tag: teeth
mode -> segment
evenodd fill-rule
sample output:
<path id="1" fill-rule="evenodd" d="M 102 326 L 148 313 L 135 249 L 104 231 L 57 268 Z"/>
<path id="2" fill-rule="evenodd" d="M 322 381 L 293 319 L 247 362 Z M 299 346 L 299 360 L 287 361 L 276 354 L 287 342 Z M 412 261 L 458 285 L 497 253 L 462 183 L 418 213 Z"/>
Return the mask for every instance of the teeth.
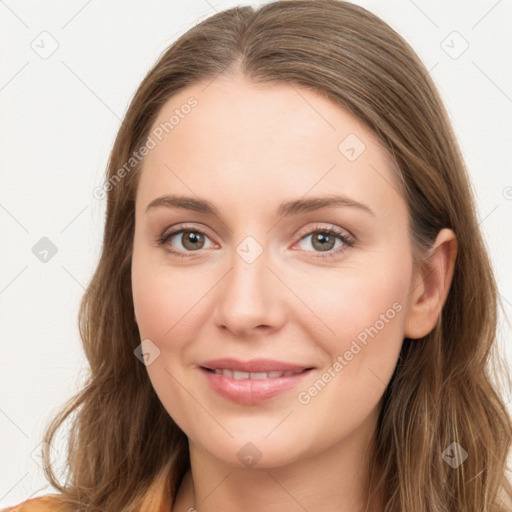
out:
<path id="1" fill-rule="evenodd" d="M 239 371 L 227 369 L 214 369 L 215 374 L 220 375 L 238 380 L 253 379 L 257 379 L 278 378 L 284 376 L 289 376 L 297 374 L 302 372 L 284 371 L 256 372 L 248 373 L 250 372 Z"/>
<path id="2" fill-rule="evenodd" d="M 232 378 L 236 380 L 241 380 L 248 379 L 250 378 L 250 374 L 248 372 L 238 371 L 234 370 L 236 371 L 233 371 L 233 375 Z"/>
<path id="3" fill-rule="evenodd" d="M 265 379 L 269 377 L 269 376 L 267 373 L 263 372 L 258 372 L 256 373 L 250 373 L 250 378 L 253 379 Z"/>

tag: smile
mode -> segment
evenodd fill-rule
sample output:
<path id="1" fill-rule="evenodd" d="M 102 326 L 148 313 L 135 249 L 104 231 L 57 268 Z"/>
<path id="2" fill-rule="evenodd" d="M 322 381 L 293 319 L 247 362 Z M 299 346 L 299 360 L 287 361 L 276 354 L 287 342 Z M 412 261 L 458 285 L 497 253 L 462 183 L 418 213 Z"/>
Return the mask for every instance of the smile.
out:
<path id="1" fill-rule="evenodd" d="M 287 377 L 301 373 L 306 370 L 296 372 L 292 371 L 281 371 L 259 372 L 247 372 L 228 369 L 216 369 L 211 371 L 218 375 L 222 375 L 229 378 L 236 380 L 257 379 L 269 379 L 283 377 Z"/>
<path id="2" fill-rule="evenodd" d="M 199 367 L 200 372 L 205 378 L 210 389 L 225 399 L 243 405 L 254 405 L 271 399 L 292 390 L 300 385 L 303 386 L 303 380 L 315 371 L 312 367 L 296 371 L 282 371 L 274 370 L 266 372 L 248 372 L 223 368 L 211 369 L 203 367 Z"/>

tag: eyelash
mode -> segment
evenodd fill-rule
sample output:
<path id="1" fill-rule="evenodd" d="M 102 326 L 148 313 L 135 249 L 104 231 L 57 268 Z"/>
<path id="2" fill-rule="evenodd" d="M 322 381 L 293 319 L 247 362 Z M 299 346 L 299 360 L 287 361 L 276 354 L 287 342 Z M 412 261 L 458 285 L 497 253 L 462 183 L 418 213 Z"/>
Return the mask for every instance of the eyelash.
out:
<path id="1" fill-rule="evenodd" d="M 331 258 L 337 256 L 340 252 L 344 252 L 347 247 L 352 247 L 356 245 L 356 242 L 354 238 L 341 231 L 337 227 L 324 228 L 320 226 L 316 226 L 315 229 L 309 231 L 300 237 L 300 241 L 316 233 L 323 233 L 336 236 L 344 243 L 346 247 L 342 247 L 335 250 L 331 250 L 322 255 L 320 251 L 305 251 L 308 252 L 318 252 L 317 258 Z M 181 226 L 178 228 L 168 233 L 164 233 L 157 238 L 156 242 L 158 246 L 163 246 L 175 235 L 188 231 L 202 234 L 208 236 L 205 232 L 193 226 Z M 166 250 L 179 257 L 189 257 L 187 254 L 167 247 Z M 198 251 L 186 251 L 189 253 L 200 252 Z"/>

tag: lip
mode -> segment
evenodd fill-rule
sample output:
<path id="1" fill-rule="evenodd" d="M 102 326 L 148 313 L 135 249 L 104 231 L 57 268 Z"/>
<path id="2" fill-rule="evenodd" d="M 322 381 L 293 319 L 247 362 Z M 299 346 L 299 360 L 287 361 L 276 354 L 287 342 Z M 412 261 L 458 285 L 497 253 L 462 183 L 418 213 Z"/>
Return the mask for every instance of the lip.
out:
<path id="1" fill-rule="evenodd" d="M 313 367 L 299 365 L 278 361 L 259 359 L 244 362 L 230 358 L 213 360 L 202 363 L 199 369 L 212 389 L 221 396 L 231 401 L 246 405 L 253 405 L 268 400 L 297 386 L 300 382 L 314 371 Z M 230 369 L 252 373 L 276 371 L 288 371 L 301 372 L 294 375 L 262 379 L 248 379 L 238 380 L 214 373 L 212 369 Z"/>
<path id="2" fill-rule="evenodd" d="M 222 358 L 206 361 L 200 364 L 201 367 L 213 370 L 218 369 L 229 369 L 251 373 L 251 372 L 290 371 L 298 372 L 307 369 L 312 368 L 312 366 L 295 364 L 286 362 L 264 359 L 254 359 L 245 362 L 232 358 Z"/>

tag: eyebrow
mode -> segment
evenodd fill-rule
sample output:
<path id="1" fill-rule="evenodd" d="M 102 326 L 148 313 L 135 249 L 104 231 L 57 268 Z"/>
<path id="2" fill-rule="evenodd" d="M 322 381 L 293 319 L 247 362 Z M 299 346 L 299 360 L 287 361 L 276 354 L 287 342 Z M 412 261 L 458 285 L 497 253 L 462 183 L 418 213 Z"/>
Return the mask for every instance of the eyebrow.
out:
<path id="1" fill-rule="evenodd" d="M 327 196 L 290 200 L 282 202 L 276 211 L 277 216 L 290 216 L 308 212 L 328 207 L 352 207 L 366 212 L 375 217 L 375 213 L 366 205 L 343 195 L 331 195 Z M 146 208 L 146 212 L 159 207 L 178 208 L 219 216 L 219 210 L 210 202 L 205 200 L 192 197 L 172 195 L 165 195 L 152 200 Z"/>

